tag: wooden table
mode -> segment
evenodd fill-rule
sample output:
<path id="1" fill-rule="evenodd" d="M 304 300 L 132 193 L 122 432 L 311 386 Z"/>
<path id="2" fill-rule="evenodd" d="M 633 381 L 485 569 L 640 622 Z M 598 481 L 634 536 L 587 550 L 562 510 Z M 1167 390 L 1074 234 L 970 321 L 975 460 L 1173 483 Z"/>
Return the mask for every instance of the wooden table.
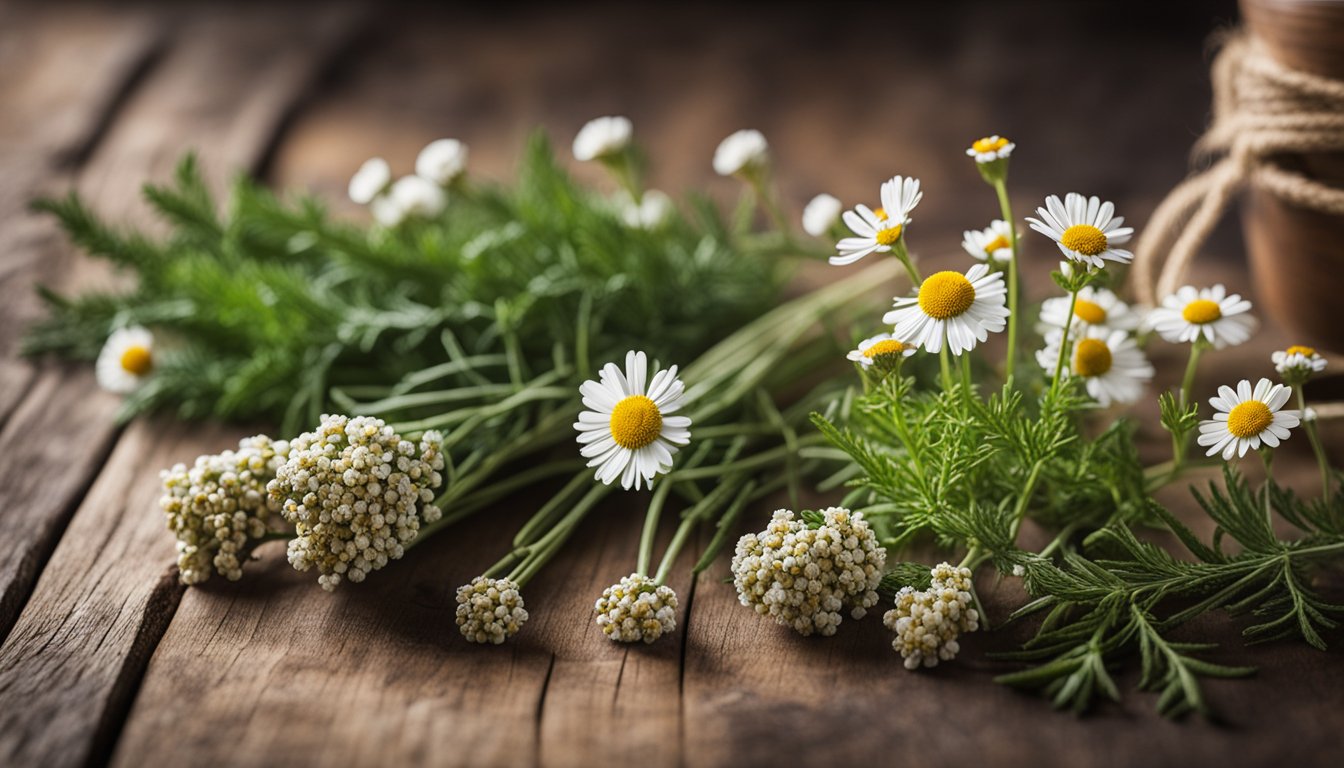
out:
<path id="1" fill-rule="evenodd" d="M 818 190 L 858 201 L 894 171 L 923 177 L 927 194 L 911 236 L 918 250 L 953 261 L 960 230 L 997 212 L 961 148 L 980 133 L 1003 132 L 1018 141 L 1013 190 L 1021 213 L 1049 192 L 1081 191 L 1109 196 L 1137 224 L 1184 171 L 1185 149 L 1203 126 L 1208 96 L 1201 38 L 1227 6 L 1199 4 L 1176 12 L 1081 4 L 997 8 L 788 10 L 775 18 L 709 6 L 671 15 L 645 8 L 499 12 L 486 16 L 351 3 L 306 7 L 0 5 L 0 457 L 0 766 L 302 764 L 790 765 L 795 764 L 1044 765 L 1325 765 L 1344 718 L 1344 663 L 1295 643 L 1243 648 L 1237 621 L 1215 616 L 1188 629 L 1225 644 L 1215 658 L 1260 666 L 1257 680 L 1208 685 L 1225 723 L 1162 721 L 1145 693 L 1080 720 L 996 685 L 984 651 L 1011 646 L 1027 627 L 970 637 L 959 662 L 916 675 L 904 672 L 879 621 L 846 622 L 837 638 L 799 638 L 738 606 L 723 562 L 692 583 L 687 562 L 673 584 L 683 601 L 677 634 L 650 648 L 608 643 L 588 616 L 597 593 L 631 569 L 639 522 L 616 502 L 586 524 L 573 545 L 526 589 L 532 623 L 506 647 L 473 647 L 453 627 L 453 590 L 492 561 L 532 502 L 523 498 L 449 531 L 367 582 L 328 595 L 286 565 L 281 547 L 264 548 L 241 582 L 178 587 L 170 539 L 156 505 L 159 468 L 223 447 L 254 429 L 147 418 L 116 425 L 117 398 L 97 390 L 90 368 L 16 357 L 21 329 L 41 313 L 31 286 L 95 287 L 117 279 L 84 258 L 25 203 L 34 195 L 76 188 L 105 214 L 148 225 L 135 191 L 142 180 L 163 178 L 184 149 L 195 148 L 216 183 L 238 170 L 322 193 L 344 211 L 344 182 L 365 157 L 378 153 L 404 171 L 427 140 L 450 134 L 471 144 L 473 173 L 504 177 L 527 132 L 544 123 L 563 145 L 588 116 L 628 113 L 654 161 L 654 183 L 673 191 L 701 185 L 726 198 L 734 187 L 711 175 L 708 158 L 720 137 L 749 124 L 770 136 L 785 200 L 795 210 Z M 1211 358 L 1200 386 L 1269 373 L 1267 350 L 1286 341 L 1271 325 L 1250 345 Z M 1234 231 L 1217 238 L 1198 278 L 1249 291 Z M 1026 270 L 1034 296 L 1044 295 L 1056 253 L 1032 240 Z M 983 582 L 992 615 L 1000 617 L 1019 596 L 1013 585 Z M 1160 387 L 1180 373 L 1180 350 L 1157 344 Z M 1305 484 L 1313 475 L 1301 444 L 1284 460 Z M 1154 401 L 1136 409 L 1156 446 Z M 769 510 L 759 508 L 746 523 L 759 528 Z M 1183 492 L 1167 499 L 1190 514 Z"/>

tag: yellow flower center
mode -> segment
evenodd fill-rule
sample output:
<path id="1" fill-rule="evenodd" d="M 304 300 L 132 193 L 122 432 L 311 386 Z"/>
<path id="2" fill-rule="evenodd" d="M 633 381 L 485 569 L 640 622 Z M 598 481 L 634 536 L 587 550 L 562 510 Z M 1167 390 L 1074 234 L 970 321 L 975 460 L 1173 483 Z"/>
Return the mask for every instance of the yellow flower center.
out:
<path id="1" fill-rule="evenodd" d="M 1237 405 L 1229 412 L 1227 426 L 1229 432 L 1239 438 L 1249 438 L 1260 434 L 1273 422 L 1273 414 L 1265 403 L 1255 400 L 1247 400 Z"/>
<path id="2" fill-rule="evenodd" d="M 1312 347 L 1300 345 L 1293 345 L 1288 347 L 1285 351 L 1287 355 L 1300 354 L 1308 358 L 1313 357 L 1317 354 L 1315 349 Z"/>
<path id="3" fill-rule="evenodd" d="M 1011 247 L 1010 243 L 1004 235 L 1000 234 L 984 245 L 984 250 L 987 256 L 992 255 L 996 250 L 1007 249 Z"/>
<path id="4" fill-rule="evenodd" d="M 886 221 L 889 217 L 884 208 L 878 207 L 872 210 L 874 214 L 879 221 Z"/>
<path id="5" fill-rule="evenodd" d="M 1009 142 L 1006 138 L 1000 137 L 985 137 L 973 142 L 972 147 L 976 152 L 982 153 L 998 151 L 1007 145 Z"/>
<path id="6" fill-rule="evenodd" d="M 976 297 L 975 289 L 965 276 L 955 271 L 944 271 L 933 274 L 924 281 L 919 290 L 918 299 L 921 310 L 927 315 L 936 319 L 947 319 L 961 315 L 971 307 Z"/>
<path id="7" fill-rule="evenodd" d="M 1080 320 L 1091 325 L 1098 325 L 1106 323 L 1107 313 L 1103 307 L 1096 303 L 1080 298 L 1076 300 L 1074 313 Z"/>
<path id="8" fill-rule="evenodd" d="M 1195 324 L 1206 324 L 1219 320 L 1222 316 L 1221 309 L 1218 303 L 1207 299 L 1198 299 L 1191 302 L 1183 309 L 1182 316 L 1186 321 Z"/>
<path id="9" fill-rule="evenodd" d="M 1060 241 L 1063 245 L 1071 250 L 1090 256 L 1096 256 L 1107 249 L 1107 238 L 1101 230 L 1094 226 L 1086 224 L 1076 224 L 1065 230 Z"/>
<path id="10" fill-rule="evenodd" d="M 899 224 L 892 227 L 886 228 L 878 231 L 875 236 L 876 241 L 881 245 L 890 246 L 896 243 L 900 238 L 903 227 Z"/>
<path id="11" fill-rule="evenodd" d="M 907 349 L 906 345 L 899 341 L 892 339 L 877 341 L 862 353 L 864 357 L 871 359 L 890 354 L 895 355 L 902 353 Z"/>
<path id="12" fill-rule="evenodd" d="M 1091 338 L 1085 338 L 1078 341 L 1075 349 L 1074 360 L 1074 370 L 1076 374 L 1085 377 L 1099 376 L 1108 372 L 1112 366 L 1112 354 L 1105 342 L 1099 339 Z"/>
<path id="13" fill-rule="evenodd" d="M 654 402 L 648 397 L 641 395 L 631 395 L 618 402 L 611 415 L 610 426 L 612 437 L 618 445 L 631 450 L 642 448 L 654 442 L 661 432 L 662 416 Z"/>
<path id="14" fill-rule="evenodd" d="M 120 366 L 126 371 L 136 376 L 145 376 L 152 368 L 152 357 L 151 352 L 148 348 L 138 345 L 132 345 L 124 350 L 120 357 Z"/>

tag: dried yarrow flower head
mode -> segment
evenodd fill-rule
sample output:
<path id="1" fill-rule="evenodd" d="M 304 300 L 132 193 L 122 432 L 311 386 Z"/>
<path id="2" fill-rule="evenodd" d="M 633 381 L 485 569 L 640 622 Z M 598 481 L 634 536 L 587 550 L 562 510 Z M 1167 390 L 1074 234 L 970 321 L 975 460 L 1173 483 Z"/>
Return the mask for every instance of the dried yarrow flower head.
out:
<path id="1" fill-rule="evenodd" d="M 191 585 L 206 581 L 213 571 L 232 581 L 240 579 L 242 566 L 252 546 L 269 531 L 279 504 L 267 495 L 267 485 L 287 456 L 290 444 L 260 435 L 241 440 L 237 451 L 227 450 L 220 454 L 199 456 L 190 468 L 180 463 L 160 473 L 165 491 L 159 502 L 167 517 L 167 526 L 177 538 L 179 578 L 183 584 Z"/>
<path id="2" fill-rule="evenodd" d="M 676 594 L 669 586 L 656 584 L 652 578 L 635 572 L 604 590 L 594 607 L 595 622 L 611 640 L 621 642 L 637 642 L 652 643 L 662 636 L 675 630 L 675 613 L 678 603 Z"/>
<path id="3" fill-rule="evenodd" d="M 777 510 L 766 530 L 740 538 L 732 563 L 734 582 L 741 603 L 804 635 L 833 635 L 842 620 L 842 610 L 849 608 L 854 619 L 862 618 L 878 600 L 876 589 L 881 579 L 886 553 L 863 516 L 842 508 L 830 508 L 817 512 L 804 512 L 797 518 L 791 510 Z"/>
<path id="4" fill-rule="evenodd" d="M 462 635 L 471 642 L 501 644 L 507 639 L 518 633 L 529 617 L 518 584 L 508 579 L 497 579 L 480 576 L 473 579 L 471 583 L 458 588 L 456 595 L 456 623 Z"/>
<path id="5" fill-rule="evenodd" d="M 979 613 L 973 606 L 971 570 L 942 563 L 931 570 L 932 582 L 929 590 L 917 591 L 910 587 L 904 587 L 895 596 L 896 607 L 884 614 L 884 624 L 896 633 L 891 645 L 902 655 L 906 669 L 936 666 L 939 660 L 951 661 L 960 650 L 958 638 L 961 634 L 974 631 L 979 628 Z"/>
<path id="6" fill-rule="evenodd" d="M 432 522 L 440 517 L 440 510 L 432 504 L 444 464 L 439 433 L 426 431 L 418 445 L 400 437 L 379 418 L 324 415 L 318 429 L 291 440 L 290 454 L 267 487 L 271 497 L 279 502 L 282 515 L 296 527 L 296 538 L 289 543 L 289 561 L 300 572 L 317 567 L 321 586 L 331 591 L 343 578 L 355 582 L 403 555 L 405 545 L 415 538 L 422 522 Z"/>

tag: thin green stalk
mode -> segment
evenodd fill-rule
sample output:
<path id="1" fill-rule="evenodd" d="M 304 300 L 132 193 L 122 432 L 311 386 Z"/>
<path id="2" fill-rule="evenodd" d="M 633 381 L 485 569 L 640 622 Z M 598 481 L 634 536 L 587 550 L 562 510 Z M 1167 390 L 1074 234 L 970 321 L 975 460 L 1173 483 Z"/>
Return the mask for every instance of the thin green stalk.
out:
<path id="1" fill-rule="evenodd" d="M 909 255 L 907 247 L 905 244 L 904 234 L 897 241 L 892 251 L 896 258 L 900 261 L 913 285 L 918 286 L 923 282 L 919 272 L 915 267 L 912 260 Z"/>
<path id="2" fill-rule="evenodd" d="M 521 589 L 560 549 L 576 527 L 599 501 L 612 490 L 611 486 L 599 483 L 595 485 L 555 527 L 531 546 L 529 554 L 514 569 L 507 578 L 514 582 Z"/>
<path id="3" fill-rule="evenodd" d="M 1011 255 L 1008 272 L 1008 300 L 1010 315 L 1008 320 L 1007 339 L 1008 346 L 1005 364 L 1005 378 L 1011 381 L 1013 377 L 1017 347 L 1017 336 L 1019 295 L 1018 274 L 1019 246 L 1016 231 L 1016 227 L 1007 191 L 1005 179 L 999 179 L 993 184 L 1000 206 L 1002 218 L 1008 226 Z"/>
<path id="4" fill-rule="evenodd" d="M 1303 388 L 1300 384 L 1294 387 L 1303 424 L 1317 460 L 1322 480 L 1322 494 L 1327 503 L 1331 501 L 1332 491 L 1330 480 L 1330 469 L 1328 460 L 1314 422 L 1306 418 L 1307 407 Z"/>
<path id="5" fill-rule="evenodd" d="M 1272 533 L 1273 529 L 1273 519 L 1271 499 L 1272 469 L 1273 454 L 1271 449 L 1266 446 L 1261 448 L 1259 452 L 1264 466 L 1265 476 L 1263 487 L 1265 517 L 1268 530 Z"/>
<path id="6" fill-rule="evenodd" d="M 1033 465 L 1013 512 L 1013 519 L 1010 532 L 1010 540 L 1015 542 L 1022 522 L 1025 516 L 1027 508 L 1045 462 L 1042 458 Z"/>
<path id="7" fill-rule="evenodd" d="M 950 369 L 947 332 L 945 330 L 942 345 L 940 352 L 940 366 L 942 386 L 945 392 L 951 392 L 952 388 L 952 377 Z"/>
<path id="8" fill-rule="evenodd" d="M 761 468 L 785 458 L 790 451 L 789 446 L 780 446 L 747 458 L 714 466 L 672 471 L 668 478 L 677 482 L 718 477 L 731 473 Z M 797 447 L 800 452 L 805 448 L 825 444 L 825 437 L 819 434 L 809 434 L 798 439 Z"/>
<path id="9" fill-rule="evenodd" d="M 1063 335 L 1061 339 L 1059 353 L 1053 375 L 1050 390 L 1052 396 L 1057 393 L 1069 347 L 1069 339 L 1076 306 L 1078 291 L 1076 290 L 1070 293 L 1070 304 L 1063 325 Z"/>
<path id="10" fill-rule="evenodd" d="M 660 515 L 673 484 L 665 479 L 655 490 L 647 510 L 644 526 L 641 535 L 636 570 L 637 574 L 646 575 L 651 564 L 652 552 L 657 531 Z"/>

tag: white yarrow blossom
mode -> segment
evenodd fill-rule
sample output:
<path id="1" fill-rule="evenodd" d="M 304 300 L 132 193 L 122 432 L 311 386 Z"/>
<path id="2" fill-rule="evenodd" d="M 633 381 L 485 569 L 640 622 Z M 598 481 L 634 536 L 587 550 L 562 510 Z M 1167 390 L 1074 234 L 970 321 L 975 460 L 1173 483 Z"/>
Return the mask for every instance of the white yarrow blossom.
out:
<path id="1" fill-rule="evenodd" d="M 719 175 L 730 176 L 762 165 L 767 161 L 768 144 L 763 134 L 753 129 L 743 129 L 732 134 L 723 140 L 716 149 L 713 160 L 714 169 Z"/>
<path id="2" fill-rule="evenodd" d="M 1001 272 L 992 272 L 984 263 L 975 265 L 964 275 L 954 271 L 938 272 L 925 279 L 912 297 L 896 298 L 893 309 L 884 315 L 883 322 L 894 325 L 893 336 L 932 353 L 940 353 L 945 339 L 952 353 L 959 355 L 987 339 L 988 333 L 1003 331 L 1010 313 L 1006 305 L 1006 290 Z"/>
<path id="3" fill-rule="evenodd" d="M 967 230 L 963 232 L 963 248 L 969 255 L 981 261 L 991 261 L 1000 265 L 1007 265 L 1012 259 L 1011 235 L 1007 222 L 996 218 L 987 228 L 980 230 Z"/>
<path id="4" fill-rule="evenodd" d="M 1082 377 L 1088 395 L 1105 408 L 1114 403 L 1134 403 L 1142 395 L 1145 385 L 1154 376 L 1154 368 L 1146 359 L 1133 338 L 1125 331 L 1092 326 L 1070 335 L 1064 375 Z M 1057 363 L 1064 334 L 1062 329 L 1055 329 L 1046 335 L 1046 347 L 1037 353 L 1038 363 L 1048 372 L 1053 372 Z"/>
<path id="5" fill-rule="evenodd" d="M 1221 454 L 1224 460 L 1230 460 L 1234 455 L 1243 456 L 1251 449 L 1258 449 L 1263 445 L 1276 447 L 1290 436 L 1290 430 L 1301 423 L 1301 412 L 1297 410 L 1281 410 L 1292 394 L 1292 388 L 1261 377 L 1253 389 L 1249 380 L 1240 381 L 1235 390 L 1225 385 L 1219 388 L 1217 397 L 1210 398 L 1209 402 L 1215 410 L 1214 419 L 1201 421 L 1197 444 L 1208 447 L 1207 456 Z"/>
<path id="6" fill-rule="evenodd" d="M 605 116 L 591 120 L 580 129 L 573 142 L 573 153 L 576 159 L 583 162 L 610 157 L 622 152 L 629 146 L 633 131 L 632 123 L 628 118 L 621 116 Z"/>
<path id="7" fill-rule="evenodd" d="M 415 164 L 415 171 L 417 175 L 440 186 L 448 186 L 460 175 L 465 172 L 469 153 L 467 145 L 458 140 L 446 138 L 436 140 L 425 146 L 418 155 Z"/>
<path id="8" fill-rule="evenodd" d="M 846 358 L 861 365 L 865 370 L 876 364 L 881 368 L 894 368 L 896 362 L 915 353 L 916 349 L 914 345 L 905 344 L 886 332 L 862 340 L 855 349 L 848 352 Z"/>
<path id="9" fill-rule="evenodd" d="M 827 193 L 821 193 L 812 198 L 805 207 L 802 216 L 802 226 L 805 232 L 814 237 L 824 236 L 839 219 L 843 208 L 841 201 L 837 198 Z"/>
<path id="10" fill-rule="evenodd" d="M 117 329 L 107 339 L 98 356 L 95 367 L 96 379 L 100 387 L 108 391 L 119 394 L 128 394 L 135 391 L 147 380 L 154 368 L 154 339 L 150 331 L 140 325 Z"/>
<path id="11" fill-rule="evenodd" d="M 1142 318 L 1109 289 L 1092 286 L 1086 286 L 1078 292 L 1073 308 L 1074 313 L 1070 327 L 1077 329 L 1093 327 L 1132 331 L 1139 327 Z M 1054 330 L 1062 329 L 1071 304 L 1069 296 L 1044 299 L 1040 310 L 1038 330 L 1044 335 Z"/>
<path id="12" fill-rule="evenodd" d="M 1016 145 L 1005 138 L 998 135 L 992 135 L 974 141 L 971 147 L 966 150 L 966 154 L 982 164 L 989 163 L 1010 157 Z"/>
<path id="13" fill-rule="evenodd" d="M 1175 293 L 1164 298 L 1161 306 L 1154 309 L 1148 315 L 1147 324 L 1165 340 L 1174 343 L 1196 342 L 1202 340 L 1217 349 L 1238 345 L 1249 339 L 1256 327 L 1256 320 L 1248 313 L 1252 304 L 1237 294 L 1228 295 L 1223 285 L 1219 284 L 1211 288 L 1197 289 L 1191 286 L 1184 286 Z"/>
<path id="14" fill-rule="evenodd" d="M 352 177 L 348 187 L 348 194 L 351 200 L 361 205 L 368 205 L 384 191 L 391 182 L 392 178 L 390 167 L 384 159 L 375 157 L 365 161 Z"/>
<path id="15" fill-rule="evenodd" d="M 604 590 L 594 607 L 595 622 L 612 641 L 653 643 L 663 635 L 673 632 L 676 627 L 675 612 L 679 602 L 675 593 L 669 586 L 656 584 L 652 578 L 635 572 Z"/>
<path id="16" fill-rule="evenodd" d="M 409 175 L 401 178 L 394 182 L 387 195 L 397 206 L 404 217 L 412 216 L 430 218 L 438 216 L 446 208 L 447 196 L 443 189 L 434 182 L 416 175 Z"/>
<path id="17" fill-rule="evenodd" d="M 586 409 L 581 412 L 574 427 L 579 433 L 577 440 L 589 467 L 596 467 L 596 478 L 606 485 L 620 478 L 623 489 L 650 487 L 653 476 L 671 469 L 674 454 L 689 442 L 691 421 L 688 417 L 672 415 L 683 406 L 684 385 L 677 377 L 677 366 L 657 371 L 649 381 L 647 358 L 644 352 L 629 351 L 626 356 L 624 373 L 615 363 L 607 363 L 600 373 L 600 381 L 586 380 L 579 389 Z"/>
<path id="18" fill-rule="evenodd" d="M 1113 247 L 1128 242 L 1133 233 L 1133 228 L 1123 226 L 1124 218 L 1114 216 L 1114 205 L 1095 196 L 1088 198 L 1076 193 L 1068 193 L 1062 203 L 1057 195 L 1048 196 L 1043 207 L 1036 208 L 1039 218 L 1026 218 L 1032 229 L 1055 240 L 1061 252 L 1070 259 L 1099 268 L 1104 267 L 1106 260 L 1127 264 L 1133 260 L 1133 252 Z"/>
<path id="19" fill-rule="evenodd" d="M 674 203 L 666 193 L 656 189 L 649 189 L 642 194 L 642 199 L 638 203 L 625 191 L 618 192 L 615 198 L 616 208 L 623 222 L 631 228 L 651 230 L 659 227 L 667 221 L 674 209 Z"/>
<path id="20" fill-rule="evenodd" d="M 907 585 L 895 595 L 895 607 L 883 616 L 884 625 L 896 633 L 892 643 L 893 649 L 900 653 L 908 670 L 936 666 L 940 660 L 947 661 L 954 659 L 960 649 L 958 638 L 961 634 L 976 631 L 979 627 L 979 613 L 973 606 L 971 569 L 943 563 L 931 569 L 931 585 L 928 590 L 917 591 Z"/>
<path id="21" fill-rule="evenodd" d="M 919 179 L 897 175 L 881 184 L 880 195 L 881 207 L 875 211 L 862 204 L 843 214 L 843 220 L 854 236 L 841 239 L 836 246 L 838 255 L 828 258 L 831 265 L 849 265 L 874 252 L 890 252 L 903 235 L 905 227 L 912 221 L 909 214 L 918 204 L 922 198 Z"/>
<path id="22" fill-rule="evenodd" d="M 456 592 L 456 623 L 462 636 L 469 641 L 482 644 L 489 643 L 498 645 L 518 633 L 529 617 L 517 583 L 507 579 L 497 579 L 478 576 L 469 584 L 458 588 Z"/>

